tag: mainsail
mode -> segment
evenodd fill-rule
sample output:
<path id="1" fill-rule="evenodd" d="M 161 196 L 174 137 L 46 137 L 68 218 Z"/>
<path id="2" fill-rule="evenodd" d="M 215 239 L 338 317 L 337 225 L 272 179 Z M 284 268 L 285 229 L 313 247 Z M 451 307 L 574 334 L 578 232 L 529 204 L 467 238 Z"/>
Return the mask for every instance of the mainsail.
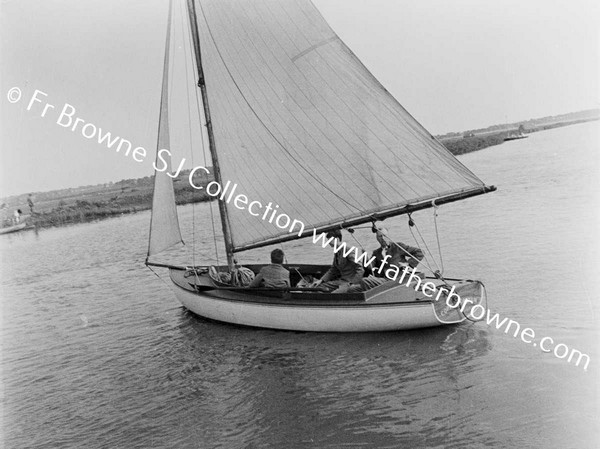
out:
<path id="1" fill-rule="evenodd" d="M 220 167 L 218 179 L 238 185 L 237 191 L 264 206 L 270 203 L 282 213 L 305 224 L 307 233 L 350 223 L 354 224 L 406 212 L 412 204 L 430 204 L 432 200 L 457 199 L 483 193 L 490 189 L 450 153 L 399 104 L 340 39 L 309 0 L 195 0 L 189 0 L 193 35 L 204 97 L 210 107 L 213 145 Z M 288 231 L 237 208 L 220 202 L 229 253 L 295 238 Z M 169 242 L 182 239 L 176 231 Z"/>

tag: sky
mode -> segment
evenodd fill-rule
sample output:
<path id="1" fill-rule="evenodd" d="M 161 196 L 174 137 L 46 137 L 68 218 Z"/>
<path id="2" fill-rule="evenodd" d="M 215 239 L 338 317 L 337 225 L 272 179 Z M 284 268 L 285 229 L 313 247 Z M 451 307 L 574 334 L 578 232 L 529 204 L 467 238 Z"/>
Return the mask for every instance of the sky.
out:
<path id="1" fill-rule="evenodd" d="M 0 196 L 93 184 L 151 175 L 157 129 L 168 0 L 1 0 L 0 11 Z M 485 0 L 314 0 L 315 5 L 342 39 L 401 104 L 434 135 L 600 107 L 600 5 L 594 0 Z M 143 163 L 109 150 L 56 123 L 56 118 L 66 102 L 75 108 L 74 116 L 146 148 L 150 154 Z M 15 87 L 21 89 L 20 101 L 9 102 L 9 91 Z M 42 101 L 26 108 L 36 88 Z M 56 108 L 41 116 L 47 102 Z"/>

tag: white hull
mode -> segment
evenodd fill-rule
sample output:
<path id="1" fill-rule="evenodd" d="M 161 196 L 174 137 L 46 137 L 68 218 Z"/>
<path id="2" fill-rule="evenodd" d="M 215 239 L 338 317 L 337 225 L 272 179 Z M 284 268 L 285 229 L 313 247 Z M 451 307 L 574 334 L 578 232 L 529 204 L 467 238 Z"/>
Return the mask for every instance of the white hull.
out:
<path id="1" fill-rule="evenodd" d="M 298 331 L 337 332 L 366 332 L 400 330 L 437 326 L 442 324 L 436 319 L 432 303 L 423 303 L 411 306 L 380 306 L 368 309 L 340 307 L 304 307 L 237 302 L 217 299 L 188 291 L 175 287 L 175 294 L 180 302 L 188 309 L 198 315 L 219 321 L 241 325 Z"/>
<path id="2" fill-rule="evenodd" d="M 441 322 L 437 317 L 434 302 L 425 298 L 417 298 L 418 294 L 413 289 L 400 286 L 391 289 L 384 289 L 369 299 L 351 304 L 347 302 L 337 305 L 327 302 L 314 301 L 310 304 L 300 304 L 284 300 L 275 301 L 271 297 L 227 291 L 198 292 L 186 287 L 187 280 L 183 280 L 182 273 L 171 269 L 171 278 L 175 295 L 185 308 L 202 317 L 233 324 L 257 327 L 297 331 L 336 332 L 370 332 L 403 330 L 430 327 L 461 322 L 465 318 L 457 314 L 452 321 Z M 342 295 L 326 295 L 342 297 Z M 405 297 L 412 294 L 412 298 Z"/>

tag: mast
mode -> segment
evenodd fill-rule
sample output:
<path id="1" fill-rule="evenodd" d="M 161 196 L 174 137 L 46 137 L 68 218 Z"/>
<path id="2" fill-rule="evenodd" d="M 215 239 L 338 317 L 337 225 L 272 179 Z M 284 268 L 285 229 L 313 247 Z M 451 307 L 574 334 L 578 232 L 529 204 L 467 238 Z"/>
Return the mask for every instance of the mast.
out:
<path id="1" fill-rule="evenodd" d="M 198 27 L 195 4 L 195 0 L 187 0 L 188 12 L 190 20 L 192 38 L 196 60 L 198 75 L 199 76 L 198 87 L 200 87 L 208 137 L 210 150 L 214 173 L 215 180 L 219 185 L 223 185 L 215 143 L 207 94 L 201 57 L 201 52 L 198 31 Z M 234 268 L 233 247 L 231 228 L 225 202 L 223 201 L 218 201 L 223 233 L 227 256 L 228 265 L 230 271 Z"/>

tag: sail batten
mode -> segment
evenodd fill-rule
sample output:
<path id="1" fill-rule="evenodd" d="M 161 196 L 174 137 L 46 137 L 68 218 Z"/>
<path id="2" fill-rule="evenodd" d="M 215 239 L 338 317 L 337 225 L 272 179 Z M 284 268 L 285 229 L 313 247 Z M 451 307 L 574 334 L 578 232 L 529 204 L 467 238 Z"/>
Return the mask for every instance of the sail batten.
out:
<path id="1" fill-rule="evenodd" d="M 329 26 L 309 0 L 188 0 L 189 9 L 197 14 L 192 19 L 196 51 L 202 48 L 201 83 L 207 89 L 203 99 L 211 104 L 208 124 L 212 127 L 220 169 L 217 177 L 222 185 L 227 182 L 238 185 L 238 191 L 262 207 L 271 206 L 278 213 L 303 222 L 307 229 L 332 227 L 403 213 L 434 199 L 468 197 L 491 190 L 452 155 L 395 100 Z M 239 251 L 295 238 L 284 229 L 241 208 L 220 204 L 222 222 L 229 228 L 228 252 Z"/>

